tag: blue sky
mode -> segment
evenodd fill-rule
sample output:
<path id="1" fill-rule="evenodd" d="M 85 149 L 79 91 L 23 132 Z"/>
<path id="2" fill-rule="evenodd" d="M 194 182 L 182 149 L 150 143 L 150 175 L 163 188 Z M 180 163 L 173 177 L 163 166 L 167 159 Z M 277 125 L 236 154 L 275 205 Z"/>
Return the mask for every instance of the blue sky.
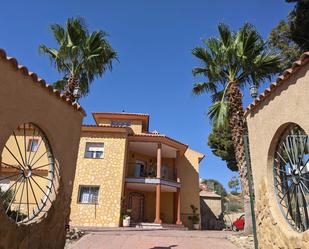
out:
<path id="1" fill-rule="evenodd" d="M 265 39 L 280 19 L 284 19 L 292 8 L 293 4 L 288 4 L 283 0 L 219 0 L 215 1 L 207 0 L 116 0 L 111 1 L 95 0 L 88 1 L 76 0 L 61 0 L 47 1 L 29 0 L 27 1 L 3 1 L 1 5 L 0 26 L 0 47 L 5 49 L 9 55 L 17 58 L 20 63 L 26 66 L 48 82 L 52 82 L 58 79 L 59 75 L 50 64 L 48 58 L 38 54 L 38 44 L 43 43 L 49 46 L 55 45 L 48 28 L 50 23 L 64 23 L 68 17 L 80 16 L 85 17 L 90 30 L 104 29 L 109 35 L 109 41 L 118 53 L 120 62 L 114 62 L 113 71 L 107 73 L 104 77 L 95 81 L 92 87 L 91 92 L 81 103 L 89 115 L 84 119 L 84 123 L 93 123 L 90 113 L 94 111 L 129 112 L 138 112 L 150 114 L 150 130 L 157 130 L 190 145 L 194 149 L 207 155 L 200 165 L 200 176 L 204 178 L 211 178 L 218 179 L 227 187 L 228 180 L 235 174 L 227 169 L 225 163 L 213 155 L 207 144 L 207 137 L 211 127 L 205 114 L 210 103 L 208 96 L 194 97 L 191 93 L 192 84 L 196 81 L 191 74 L 192 67 L 199 65 L 198 61 L 191 55 L 191 49 L 201 44 L 201 39 L 217 35 L 217 24 L 221 22 L 229 24 L 231 28 L 236 29 L 245 22 L 250 22 L 255 25 Z M 251 101 L 249 97 L 245 95 L 245 106 Z"/>

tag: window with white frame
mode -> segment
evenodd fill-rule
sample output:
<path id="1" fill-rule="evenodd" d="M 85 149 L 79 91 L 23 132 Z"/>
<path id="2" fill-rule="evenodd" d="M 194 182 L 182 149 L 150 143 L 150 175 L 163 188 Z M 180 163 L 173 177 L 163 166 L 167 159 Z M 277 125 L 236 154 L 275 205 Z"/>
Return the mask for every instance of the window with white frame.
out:
<path id="1" fill-rule="evenodd" d="M 93 204 L 98 203 L 99 187 L 100 186 L 80 186 L 79 196 L 78 201 L 80 203 L 86 203 Z"/>
<path id="2" fill-rule="evenodd" d="M 84 157 L 87 158 L 103 158 L 104 154 L 104 143 L 86 143 L 86 148 Z"/>

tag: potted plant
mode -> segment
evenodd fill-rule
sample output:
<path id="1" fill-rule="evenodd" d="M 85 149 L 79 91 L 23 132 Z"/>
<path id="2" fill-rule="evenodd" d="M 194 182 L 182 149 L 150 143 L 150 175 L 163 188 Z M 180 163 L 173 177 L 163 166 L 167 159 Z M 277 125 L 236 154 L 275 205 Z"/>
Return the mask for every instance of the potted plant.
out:
<path id="1" fill-rule="evenodd" d="M 123 215 L 122 216 L 123 223 L 123 227 L 129 227 L 130 225 L 130 219 L 131 209 L 126 209 Z"/>
<path id="2" fill-rule="evenodd" d="M 190 206 L 192 210 L 192 215 L 188 217 L 190 221 L 191 220 L 193 225 L 193 229 L 195 230 L 199 230 L 200 228 L 200 226 L 199 221 L 200 223 L 199 214 L 197 212 L 198 208 L 193 205 Z"/>

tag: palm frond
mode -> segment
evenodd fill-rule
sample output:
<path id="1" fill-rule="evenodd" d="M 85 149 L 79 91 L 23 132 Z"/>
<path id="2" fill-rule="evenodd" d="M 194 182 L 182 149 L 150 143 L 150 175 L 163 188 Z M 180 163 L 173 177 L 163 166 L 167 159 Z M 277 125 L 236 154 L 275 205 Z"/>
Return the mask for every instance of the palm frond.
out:
<path id="1" fill-rule="evenodd" d="M 198 95 L 202 94 L 203 93 L 212 93 L 217 91 L 217 87 L 216 84 L 215 84 L 211 82 L 205 82 L 203 83 L 198 83 L 194 84 L 192 91 L 193 91 L 193 94 Z"/>
<path id="2" fill-rule="evenodd" d="M 232 34 L 229 27 L 225 24 L 224 23 L 220 23 L 218 26 L 219 36 L 220 34 L 220 40 L 224 46 L 225 47 L 227 48 L 230 47 L 232 40 Z"/>
<path id="3" fill-rule="evenodd" d="M 218 101 L 209 107 L 208 111 L 208 115 L 214 126 L 217 128 L 223 127 L 227 125 L 228 123 L 228 103 L 225 101 Z"/>
<path id="4" fill-rule="evenodd" d="M 100 77 L 108 70 L 112 70 L 112 63 L 114 59 L 117 59 L 117 54 L 113 48 L 110 45 L 106 38 L 107 34 L 103 31 L 97 31 L 89 33 L 83 18 L 77 17 L 79 18 L 69 18 L 65 25 L 53 24 L 50 27 L 56 40 L 59 45 L 58 49 L 49 48 L 44 45 L 40 45 L 39 50 L 42 53 L 48 55 L 51 61 L 59 72 L 65 74 L 62 76 L 67 77 L 69 73 L 74 76 L 79 82 L 82 91 L 82 95 L 85 96 L 89 91 L 89 87 L 90 85 L 96 77 Z M 56 85 L 63 89 L 62 85 L 64 80 L 62 78 Z"/>

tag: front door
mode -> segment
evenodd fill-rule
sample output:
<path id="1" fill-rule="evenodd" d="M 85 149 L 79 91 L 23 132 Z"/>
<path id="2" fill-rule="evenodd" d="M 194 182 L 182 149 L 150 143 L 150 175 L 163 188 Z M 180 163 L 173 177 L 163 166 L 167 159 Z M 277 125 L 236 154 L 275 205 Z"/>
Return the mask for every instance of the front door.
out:
<path id="1" fill-rule="evenodd" d="M 131 218 L 132 222 L 136 223 L 137 222 L 141 222 L 143 221 L 144 211 L 144 195 L 139 193 L 137 193 L 133 192 L 135 193 L 130 193 L 129 198 L 129 209 L 131 209 Z"/>

